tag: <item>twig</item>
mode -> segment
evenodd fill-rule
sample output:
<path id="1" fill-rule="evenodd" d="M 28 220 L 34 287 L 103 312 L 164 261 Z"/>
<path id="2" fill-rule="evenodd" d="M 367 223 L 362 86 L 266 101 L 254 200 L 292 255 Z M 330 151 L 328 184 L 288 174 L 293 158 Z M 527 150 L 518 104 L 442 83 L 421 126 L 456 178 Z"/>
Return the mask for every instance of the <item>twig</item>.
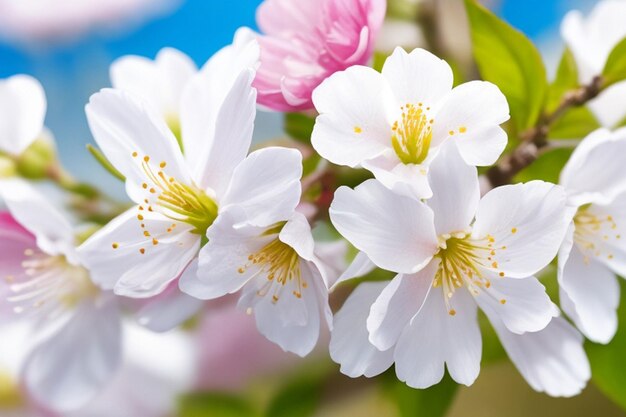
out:
<path id="1" fill-rule="evenodd" d="M 602 77 L 595 77 L 589 84 L 572 91 L 567 92 L 564 96 L 559 106 L 552 112 L 542 117 L 539 121 L 536 126 L 526 131 L 521 134 L 522 143 L 496 165 L 487 171 L 486 175 L 490 183 L 494 187 L 511 183 L 515 175 L 534 162 L 538 158 L 541 149 L 549 145 L 547 140 L 550 128 L 565 112 L 574 107 L 578 107 L 583 105 L 594 98 L 601 92 L 602 86 Z"/>

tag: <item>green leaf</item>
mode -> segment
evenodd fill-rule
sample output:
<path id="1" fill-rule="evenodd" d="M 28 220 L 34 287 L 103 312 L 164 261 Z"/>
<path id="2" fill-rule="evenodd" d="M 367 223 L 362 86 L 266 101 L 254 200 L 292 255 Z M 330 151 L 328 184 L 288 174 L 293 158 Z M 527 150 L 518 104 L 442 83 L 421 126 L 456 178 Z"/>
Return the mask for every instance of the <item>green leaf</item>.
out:
<path id="1" fill-rule="evenodd" d="M 321 403 L 323 390 L 327 376 L 326 372 L 313 372 L 303 377 L 299 378 L 289 382 L 272 400 L 267 409 L 264 415 L 268 417 L 309 417 L 314 415 Z"/>
<path id="2" fill-rule="evenodd" d="M 520 131 L 532 126 L 536 123 L 545 101 L 547 93 L 547 85 L 546 72 L 539 52 L 533 44 L 527 37 L 493 14 L 474 0 L 465 0 L 470 24 L 474 56 L 481 74 L 484 79 L 497 85 L 508 99 L 512 118 L 516 127 Z"/>
<path id="3" fill-rule="evenodd" d="M 322 159 L 321 158 L 318 153 L 313 153 L 312 155 L 307 158 L 303 160 L 303 173 L 302 177 L 304 178 L 311 174 L 315 172 L 320 163 Z"/>
<path id="4" fill-rule="evenodd" d="M 90 144 L 87 144 L 87 149 L 90 153 L 103 168 L 116 178 L 121 181 L 125 181 L 124 175 L 119 172 L 110 162 L 104 155 L 101 151 Z"/>
<path id="5" fill-rule="evenodd" d="M 586 107 L 576 107 L 568 110 L 550 127 L 548 138 L 551 139 L 581 139 L 583 138 L 593 131 L 601 127 L 599 122 L 590 110 Z"/>
<path id="6" fill-rule="evenodd" d="M 484 313 L 480 312 L 479 315 L 479 323 L 482 337 L 483 349 L 481 362 L 482 366 L 485 366 L 493 363 L 497 363 L 507 358 L 507 355 L 503 348 L 498 336 Z"/>
<path id="7" fill-rule="evenodd" d="M 626 303 L 622 302 L 618 313 L 620 326 L 613 340 L 607 345 L 603 345 L 588 343 L 586 349 L 591 363 L 592 371 L 592 380 L 599 389 L 609 398 L 626 411 L 626 373 L 623 366 L 624 358 L 626 351 Z M 622 293 L 626 290 L 626 284 L 624 280 L 620 280 Z"/>
<path id="8" fill-rule="evenodd" d="M 561 58 L 554 81 L 552 83 L 549 88 L 548 100 L 546 106 L 546 111 L 549 113 L 555 110 L 560 104 L 565 93 L 579 87 L 578 72 L 577 65 L 573 55 L 570 50 L 566 48 Z"/>
<path id="9" fill-rule="evenodd" d="M 573 149 L 565 148 L 556 148 L 540 155 L 536 161 L 523 170 L 514 178 L 514 182 L 527 182 L 533 180 L 541 180 L 556 183 L 558 183 L 560 173 L 563 167 L 568 161 Z"/>
<path id="10" fill-rule="evenodd" d="M 303 143 L 310 144 L 312 131 L 315 123 L 315 119 L 304 114 L 300 113 L 286 113 L 284 121 L 284 131 L 292 138 Z"/>
<path id="11" fill-rule="evenodd" d="M 178 417 L 250 417 L 258 415 L 247 401 L 241 398 L 229 394 L 209 393 L 196 393 L 183 396 L 179 401 Z"/>
<path id="12" fill-rule="evenodd" d="M 626 79 L 626 37 L 614 47 L 609 56 L 602 73 L 603 79 L 603 89 L 611 85 Z"/>
<path id="13" fill-rule="evenodd" d="M 439 384 L 429 388 L 420 390 L 411 388 L 404 383 L 398 380 L 393 370 L 385 372 L 381 378 L 385 394 L 391 397 L 392 401 L 396 404 L 400 417 L 443 417 L 453 402 L 458 386 L 447 374 Z"/>

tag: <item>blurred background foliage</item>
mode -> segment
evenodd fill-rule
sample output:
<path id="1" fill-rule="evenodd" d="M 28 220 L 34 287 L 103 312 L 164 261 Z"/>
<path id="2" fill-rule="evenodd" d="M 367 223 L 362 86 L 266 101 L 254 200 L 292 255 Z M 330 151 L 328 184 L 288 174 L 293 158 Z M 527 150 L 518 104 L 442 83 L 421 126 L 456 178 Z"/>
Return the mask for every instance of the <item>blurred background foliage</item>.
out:
<path id="1" fill-rule="evenodd" d="M 316 354 L 302 362 L 290 360 L 288 365 L 251 379 L 235 389 L 191 393 L 179 399 L 179 417 L 241 417 L 373 416 L 405 417 L 626 416 L 626 370 L 623 365 L 626 354 L 626 305 L 620 308 L 621 327 L 613 342 L 607 346 L 587 344 L 593 370 L 593 381 L 581 396 L 570 399 L 555 399 L 536 393 L 527 385 L 508 360 L 493 331 L 483 318 L 483 364 L 480 377 L 473 387 L 459 387 L 448 378 L 438 385 L 426 390 L 412 390 L 396 379 L 393 369 L 377 378 L 352 380 L 340 374 L 337 366 L 330 361 L 323 340 Z M 379 67 L 396 43 L 408 48 L 423 46 L 449 60 L 455 71 L 456 83 L 481 76 L 499 85 L 509 99 L 513 117 L 508 126 L 512 146 L 518 143 L 522 132 L 536 125 L 541 115 L 556 108 L 565 92 L 578 87 L 575 64 L 563 47 L 558 34 L 559 21 L 572 7 L 587 11 L 596 3 L 590 0 L 493 0 L 484 2 L 496 15 L 470 5 L 471 36 L 463 0 L 390 0 L 387 23 L 373 65 Z M 40 39 L 30 42 L 0 41 L 0 78 L 23 72 L 34 75 L 44 83 L 49 103 L 47 124 L 55 134 L 64 164 L 78 177 L 100 184 L 111 193 L 121 195 L 121 184 L 95 165 L 84 145 L 91 141 L 82 109 L 90 94 L 109 85 L 108 67 L 115 58 L 129 53 L 152 57 L 164 46 L 172 46 L 188 54 L 200 65 L 222 46 L 229 43 L 238 26 L 254 26 L 254 12 L 261 0 L 240 0 L 236 2 L 185 0 L 171 13 L 127 29 L 101 30 L 71 39 Z M 285 137 L 308 142 L 313 120 L 306 116 L 259 113 L 256 142 Z M 546 148 L 534 164 L 517 174 L 514 180 L 525 181 L 537 178 L 557 182 L 560 170 L 571 154 L 571 146 Z M 567 112 L 551 126 L 548 139 L 581 138 L 599 124 L 586 108 L 576 108 Z M 558 299 L 553 267 L 541 277 L 554 299 Z M 340 175 L 342 183 L 355 185 L 364 179 L 359 173 Z M 350 283 L 338 289 L 336 311 L 354 283 Z M 370 280 L 389 279 L 389 274 L 377 270 L 363 279 Z M 312 172 L 320 159 L 313 156 L 307 160 L 305 170 Z M 625 67 L 624 62 L 616 61 L 614 73 Z M 522 32 L 515 32 L 505 21 Z M 256 346 L 247 346 L 251 353 Z"/>

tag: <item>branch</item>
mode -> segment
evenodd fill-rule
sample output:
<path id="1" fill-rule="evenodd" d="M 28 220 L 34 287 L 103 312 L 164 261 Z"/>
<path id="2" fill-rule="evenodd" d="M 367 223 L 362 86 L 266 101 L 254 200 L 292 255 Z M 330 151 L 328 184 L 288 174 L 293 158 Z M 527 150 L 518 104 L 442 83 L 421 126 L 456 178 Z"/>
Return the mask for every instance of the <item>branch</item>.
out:
<path id="1" fill-rule="evenodd" d="M 601 92 L 602 86 L 602 78 L 598 76 L 593 79 L 589 84 L 565 93 L 559 106 L 552 112 L 542 117 L 534 127 L 520 134 L 523 142 L 508 155 L 501 159 L 499 163 L 488 170 L 486 176 L 493 187 L 511 183 L 513 178 L 521 171 L 535 161 L 538 157 L 541 149 L 548 145 L 548 136 L 550 128 L 565 112 L 572 108 L 582 106 L 594 98 Z"/>

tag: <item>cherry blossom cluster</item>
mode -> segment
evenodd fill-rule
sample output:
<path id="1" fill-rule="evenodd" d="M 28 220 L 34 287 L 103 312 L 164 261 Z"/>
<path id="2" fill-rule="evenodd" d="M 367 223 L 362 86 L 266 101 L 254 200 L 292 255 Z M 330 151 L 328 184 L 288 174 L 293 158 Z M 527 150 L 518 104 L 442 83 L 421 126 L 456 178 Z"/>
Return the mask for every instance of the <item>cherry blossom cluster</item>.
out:
<path id="1" fill-rule="evenodd" d="M 81 409 L 109 384 L 121 363 L 121 317 L 131 316 L 152 332 L 168 332 L 198 315 L 208 303 L 236 293 L 238 308 L 254 316 L 259 333 L 286 351 L 305 357 L 330 333 L 329 355 L 349 377 L 380 375 L 394 364 L 397 378 L 413 388 L 427 388 L 440 382 L 446 371 L 459 384 L 471 385 L 479 375 L 482 351 L 481 325 L 491 324 L 512 362 L 533 389 L 555 396 L 575 396 L 587 385 L 591 371 L 583 346 L 584 338 L 607 344 L 617 331 L 618 275 L 626 276 L 626 170 L 621 159 L 626 153 L 626 130 L 597 129 L 580 143 L 561 172 L 559 185 L 539 180 L 491 188 L 479 175 L 479 168 L 496 164 L 509 144 L 503 125 L 510 119 L 507 99 L 496 85 L 482 80 L 455 85 L 450 64 L 424 49 L 395 49 L 379 72 L 368 66 L 385 13 L 385 0 L 265 0 L 258 12 L 259 34 L 242 27 L 231 42 L 199 69 L 184 53 L 166 47 L 153 59 L 128 55 L 111 65 L 111 86 L 93 94 L 84 110 L 102 162 L 124 182 L 129 203 L 104 222 L 87 221 L 47 196 L 20 168 L 0 166 L 0 195 L 8 210 L 0 215 L 0 319 L 36 322 L 32 338 L 37 340 L 19 375 L 32 401 L 60 413 Z M 53 136 L 45 128 L 46 99 L 42 86 L 32 77 L 18 75 L 0 82 L 0 151 L 8 160 L 29 163 L 22 157 L 39 149 L 53 149 Z M 251 149 L 257 109 L 316 115 L 309 148 L 274 146 Z M 330 164 L 366 173 L 358 185 L 332 188 L 328 207 L 314 204 L 307 198 L 311 185 Z M 580 15 L 567 17 L 563 31 L 578 59 L 590 59 L 600 53 L 575 25 L 585 26 Z M 539 277 L 552 265 L 557 270 L 560 304 L 553 303 Z M 331 311 L 329 297 L 336 288 L 354 288 L 340 309 Z M 336 241 L 322 241 L 314 231 L 321 222 L 338 232 Z M 388 270 L 394 278 L 383 282 L 366 279 L 371 270 Z M 307 173 L 302 162 L 313 153 L 326 160 Z M 580 77 L 591 78 L 601 68 L 591 61 Z M 220 344 L 220 335 L 205 343 Z"/>

